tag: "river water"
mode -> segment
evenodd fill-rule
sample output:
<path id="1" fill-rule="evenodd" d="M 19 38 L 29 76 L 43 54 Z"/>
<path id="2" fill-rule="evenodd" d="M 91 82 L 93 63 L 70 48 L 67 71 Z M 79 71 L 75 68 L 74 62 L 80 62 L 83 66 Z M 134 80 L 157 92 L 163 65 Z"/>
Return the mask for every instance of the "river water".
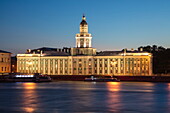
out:
<path id="1" fill-rule="evenodd" d="M 57 82 L 41 83 L 0 83 L 0 113 L 76 113 L 74 112 L 81 113 L 87 113 L 85 112 L 92 113 L 170 113 L 170 83 L 161 83 L 139 82 L 100 82 L 94 83 L 96 82 L 62 81 Z"/>

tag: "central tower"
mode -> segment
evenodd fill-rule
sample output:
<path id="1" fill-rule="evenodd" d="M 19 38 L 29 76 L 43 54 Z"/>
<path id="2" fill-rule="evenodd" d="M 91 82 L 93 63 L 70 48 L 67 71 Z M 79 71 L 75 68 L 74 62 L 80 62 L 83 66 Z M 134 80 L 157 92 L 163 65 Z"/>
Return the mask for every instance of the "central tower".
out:
<path id="1" fill-rule="evenodd" d="M 80 33 L 76 34 L 76 38 L 75 36 L 76 40 L 76 47 L 79 48 L 88 48 L 92 46 L 91 44 L 91 40 L 92 38 L 90 33 L 88 33 L 88 25 L 86 21 L 86 18 L 83 14 L 82 20 L 80 24 Z"/>
<path id="2" fill-rule="evenodd" d="M 83 14 L 82 20 L 80 24 L 80 33 L 76 34 L 76 47 L 74 48 L 72 48 L 71 53 L 71 55 L 88 55 L 88 56 L 92 55 L 96 55 L 96 49 L 94 48 L 92 48 L 92 40 L 91 42 L 92 37 L 90 33 L 88 33 L 88 25 L 86 21 L 86 18 Z"/>

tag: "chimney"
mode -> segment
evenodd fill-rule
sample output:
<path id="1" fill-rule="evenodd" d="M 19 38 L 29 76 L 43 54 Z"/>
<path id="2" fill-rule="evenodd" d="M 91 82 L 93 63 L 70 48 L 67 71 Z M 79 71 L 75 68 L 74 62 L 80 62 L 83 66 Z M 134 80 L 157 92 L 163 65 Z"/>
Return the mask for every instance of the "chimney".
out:
<path id="1" fill-rule="evenodd" d="M 134 48 L 131 48 L 131 51 L 134 51 Z"/>
<path id="2" fill-rule="evenodd" d="M 140 48 L 140 51 L 143 51 L 143 48 Z"/>

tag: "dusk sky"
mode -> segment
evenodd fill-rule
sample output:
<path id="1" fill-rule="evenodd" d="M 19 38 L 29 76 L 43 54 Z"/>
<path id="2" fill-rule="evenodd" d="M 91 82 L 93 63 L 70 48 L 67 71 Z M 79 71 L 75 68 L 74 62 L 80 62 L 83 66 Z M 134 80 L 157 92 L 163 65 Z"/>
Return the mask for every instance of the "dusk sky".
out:
<path id="1" fill-rule="evenodd" d="M 27 49 L 31 49 L 43 47 L 52 47 L 56 48 L 69 47 L 75 47 L 75 34 L 79 32 L 79 26 L 83 13 L 85 14 L 87 22 L 89 26 L 89 33 L 91 33 L 93 38 L 92 39 L 93 41 L 92 46 L 98 50 L 96 51 L 107 50 L 122 50 L 124 47 L 129 49 L 133 48 L 138 49 L 136 48 L 140 46 L 155 45 L 162 46 L 166 48 L 170 48 L 170 0 L 0 0 L 0 50 L 3 50 L 11 52 L 15 54 L 20 53 L 24 53 Z"/>

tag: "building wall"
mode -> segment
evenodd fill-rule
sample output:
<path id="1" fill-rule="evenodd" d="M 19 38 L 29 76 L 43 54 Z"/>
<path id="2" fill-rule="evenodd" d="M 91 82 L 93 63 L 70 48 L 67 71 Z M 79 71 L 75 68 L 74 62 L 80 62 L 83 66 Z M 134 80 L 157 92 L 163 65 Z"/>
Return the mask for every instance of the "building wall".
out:
<path id="1" fill-rule="evenodd" d="M 41 73 L 51 75 L 151 75 L 152 73 L 152 57 L 149 55 L 141 55 L 133 56 L 135 55 L 119 56 L 41 56 L 40 58 L 40 54 L 33 54 L 33 56 L 24 56 L 24 53 L 23 56 L 18 56 L 17 59 L 17 71 L 23 73 Z"/>
<path id="2" fill-rule="evenodd" d="M 87 24 L 85 16 L 83 14 L 82 21 L 80 24 L 80 33 L 76 34 L 76 47 L 74 48 L 66 48 L 66 50 L 68 49 L 71 54 L 57 54 L 60 55 L 71 55 L 69 56 L 54 56 L 50 54 L 52 56 L 46 56 L 42 54 L 44 52 L 41 50 L 34 50 L 32 51 L 36 54 L 30 54 L 32 52 L 27 52 L 28 54 L 18 54 L 17 57 L 17 71 L 23 73 L 41 73 L 51 75 L 104 75 L 151 75 L 152 73 L 152 55 L 148 53 L 140 52 L 131 52 L 127 53 L 124 49 L 124 53 L 120 52 L 115 54 L 111 56 L 107 55 L 101 56 L 96 56 L 96 49 L 92 48 L 92 44 L 91 43 L 92 37 L 90 33 L 88 33 L 88 24 Z M 52 52 L 47 51 L 51 54 Z M 45 48 L 41 48 L 41 49 L 45 49 Z M 48 50 L 50 48 L 46 48 Z M 60 51 L 57 50 L 59 53 Z M 53 52 L 56 53 L 56 51 Z M 53 50 L 55 49 L 50 49 Z"/>
<path id="3" fill-rule="evenodd" d="M 70 58 L 66 56 L 67 57 L 57 57 L 53 56 L 49 57 L 40 57 L 38 53 L 36 57 L 35 55 L 33 56 L 25 56 L 17 57 L 17 72 L 24 73 L 41 73 L 51 75 L 63 75 L 67 74 L 65 75 L 72 73 L 70 70 L 71 68 L 67 66 L 71 66 L 70 64 L 70 60 L 73 60 L 71 59 Z"/>
<path id="4" fill-rule="evenodd" d="M 152 61 L 150 56 L 96 56 L 94 59 L 94 74 L 101 75 L 151 75 L 152 73 Z"/>
<path id="5" fill-rule="evenodd" d="M 10 73 L 11 71 L 11 53 L 0 53 L 0 74 L 6 73 Z"/>

